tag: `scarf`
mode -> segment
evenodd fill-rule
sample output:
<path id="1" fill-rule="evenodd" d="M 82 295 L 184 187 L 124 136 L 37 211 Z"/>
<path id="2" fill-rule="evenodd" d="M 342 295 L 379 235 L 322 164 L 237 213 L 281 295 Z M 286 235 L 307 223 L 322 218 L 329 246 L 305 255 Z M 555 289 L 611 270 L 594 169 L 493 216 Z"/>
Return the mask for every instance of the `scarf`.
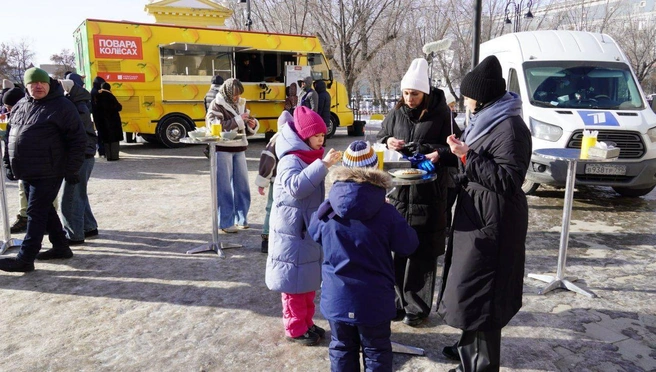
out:
<path id="1" fill-rule="evenodd" d="M 290 151 L 289 154 L 295 155 L 301 159 L 305 163 L 309 165 L 318 159 L 322 159 L 324 155 L 324 147 L 316 150 L 298 150 Z"/>
<path id="2" fill-rule="evenodd" d="M 235 87 L 234 86 L 234 79 L 227 79 L 219 88 L 218 93 L 224 100 L 235 112 L 239 112 L 237 104 L 233 99 Z"/>
<path id="3" fill-rule="evenodd" d="M 518 95 L 512 92 L 507 92 L 504 96 L 495 102 L 472 115 L 470 119 L 467 127 L 463 133 L 462 140 L 468 145 L 470 145 L 483 136 L 488 133 L 497 125 L 509 117 L 521 115 L 521 100 Z"/>

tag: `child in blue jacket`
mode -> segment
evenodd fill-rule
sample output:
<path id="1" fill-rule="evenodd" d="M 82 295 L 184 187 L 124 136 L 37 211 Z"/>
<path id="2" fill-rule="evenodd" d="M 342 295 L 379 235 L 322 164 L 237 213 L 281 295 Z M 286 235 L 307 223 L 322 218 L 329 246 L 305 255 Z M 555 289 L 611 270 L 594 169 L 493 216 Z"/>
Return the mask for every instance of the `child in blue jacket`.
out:
<path id="1" fill-rule="evenodd" d="M 314 240 L 323 246 L 323 255 L 320 311 L 329 322 L 332 334 L 329 349 L 332 371 L 360 371 L 359 352 L 362 348 L 364 366 L 367 371 L 392 371 L 391 321 L 396 315 L 394 286 L 395 280 L 392 252 L 406 257 L 415 251 L 419 243 L 416 233 L 394 207 L 385 200 L 386 190 L 391 187 L 391 179 L 388 174 L 377 169 L 377 158 L 371 147 L 364 141 L 354 141 L 343 155 L 343 167 L 337 168 L 330 173 L 334 182 L 328 197 L 313 216 L 308 230 Z"/>

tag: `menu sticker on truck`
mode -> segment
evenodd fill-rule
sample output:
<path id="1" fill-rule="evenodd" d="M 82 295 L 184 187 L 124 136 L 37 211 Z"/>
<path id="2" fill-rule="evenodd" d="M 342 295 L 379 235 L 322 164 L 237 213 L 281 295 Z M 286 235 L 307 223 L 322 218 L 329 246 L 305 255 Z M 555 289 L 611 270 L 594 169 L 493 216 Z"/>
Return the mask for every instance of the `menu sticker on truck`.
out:
<path id="1" fill-rule="evenodd" d="M 93 35 L 94 41 L 94 46 L 95 58 L 100 59 L 143 59 L 143 54 L 142 41 L 141 37 L 107 35 L 106 35 Z"/>
<path id="2" fill-rule="evenodd" d="M 145 82 L 145 74 L 141 73 L 136 73 L 114 72 L 98 72 L 98 76 L 109 82 Z"/>

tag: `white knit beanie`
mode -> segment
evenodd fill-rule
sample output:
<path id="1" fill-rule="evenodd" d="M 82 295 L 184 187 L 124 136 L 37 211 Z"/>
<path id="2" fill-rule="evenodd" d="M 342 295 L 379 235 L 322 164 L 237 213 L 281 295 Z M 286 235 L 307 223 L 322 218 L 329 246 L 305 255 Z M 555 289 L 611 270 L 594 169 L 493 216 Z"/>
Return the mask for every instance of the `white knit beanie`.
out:
<path id="1" fill-rule="evenodd" d="M 456 100 L 452 93 L 448 89 L 444 90 L 446 104 L 448 105 L 456 102 Z"/>
<path id="2" fill-rule="evenodd" d="M 428 94 L 430 93 L 430 87 L 428 73 L 428 66 L 427 61 L 423 58 L 418 58 L 413 60 L 408 70 L 401 81 L 401 90 L 408 89 L 416 90 Z"/>

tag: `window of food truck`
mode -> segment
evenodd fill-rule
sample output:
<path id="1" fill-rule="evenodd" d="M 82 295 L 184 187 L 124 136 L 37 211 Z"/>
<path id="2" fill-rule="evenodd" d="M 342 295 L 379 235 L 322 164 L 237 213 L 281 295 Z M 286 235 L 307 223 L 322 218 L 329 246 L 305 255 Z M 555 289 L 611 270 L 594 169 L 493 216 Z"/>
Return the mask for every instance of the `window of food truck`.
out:
<path id="1" fill-rule="evenodd" d="M 312 72 L 312 76 L 314 80 L 330 80 L 330 75 L 328 66 L 325 59 L 323 55 L 319 53 L 309 53 L 307 56 L 307 65 L 311 66 Z"/>
<path id="2" fill-rule="evenodd" d="M 252 49 L 248 49 L 243 51 L 235 53 L 236 69 L 236 77 L 243 82 L 255 82 L 284 83 L 284 66 L 290 62 L 296 61 L 295 53 L 290 52 L 267 51 Z"/>
<path id="3" fill-rule="evenodd" d="M 160 51 L 162 78 L 162 83 L 185 84 L 206 83 L 208 79 L 215 75 L 220 75 L 225 79 L 232 77 L 233 65 L 233 54 L 235 48 L 222 46 L 175 43 L 168 45 L 160 46 Z"/>
<path id="4" fill-rule="evenodd" d="M 644 108 L 638 87 L 628 66 L 622 63 L 590 61 L 544 61 L 542 62 L 525 62 L 524 69 L 530 103 L 535 106 L 542 107 L 607 109 L 639 110 Z"/>

